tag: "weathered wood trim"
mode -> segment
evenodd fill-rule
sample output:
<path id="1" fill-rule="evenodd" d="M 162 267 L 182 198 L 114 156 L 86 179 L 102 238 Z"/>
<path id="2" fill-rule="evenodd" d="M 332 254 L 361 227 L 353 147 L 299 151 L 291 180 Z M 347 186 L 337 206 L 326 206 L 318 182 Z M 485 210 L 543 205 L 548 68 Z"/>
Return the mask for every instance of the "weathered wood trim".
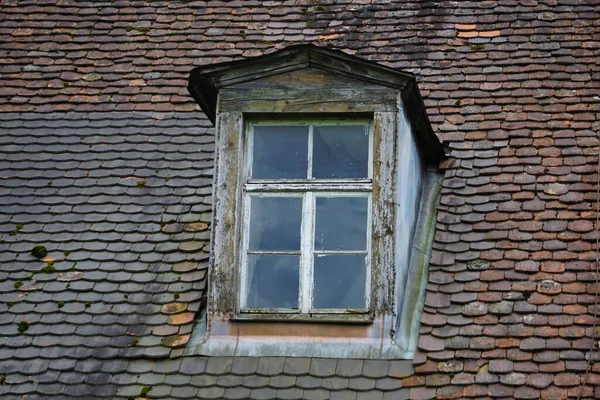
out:
<path id="1" fill-rule="evenodd" d="M 282 73 L 308 67 L 310 67 L 309 52 L 301 51 L 290 51 L 291 47 L 282 51 L 273 52 L 269 54 L 249 59 L 208 65 L 195 68 L 192 72 L 196 76 L 200 75 L 209 76 L 213 84 L 218 88 L 225 87 L 245 82 L 263 78 Z"/>
<path id="2" fill-rule="evenodd" d="M 230 313 L 234 311 L 234 299 L 236 298 L 235 265 L 237 245 L 236 240 L 239 235 L 238 231 L 241 227 L 239 222 L 240 214 L 237 207 L 239 203 L 238 182 L 238 172 L 243 158 L 241 152 L 243 136 L 243 123 L 242 112 L 224 112 L 219 114 L 216 132 L 217 155 L 216 159 L 214 205 L 212 264 L 210 275 L 210 296 L 211 302 L 209 311 L 214 312 Z"/>
<path id="3" fill-rule="evenodd" d="M 350 77 L 336 73 L 327 72 L 319 68 L 308 67 L 286 72 L 226 87 L 226 89 L 254 89 L 267 87 L 284 89 L 286 88 L 319 90 L 324 88 L 331 89 L 363 88 L 376 89 L 383 89 L 381 85 L 358 80 L 354 77 Z"/>
<path id="4" fill-rule="evenodd" d="M 397 112 L 377 112 L 374 116 L 374 135 L 373 174 L 374 180 L 373 184 L 372 267 L 372 286 L 371 305 L 374 312 L 393 312 L 395 281 L 394 234 L 395 220 L 395 202 L 396 180 L 395 182 L 397 123 Z"/>
<path id="5" fill-rule="evenodd" d="M 406 83 L 415 79 L 413 74 L 401 71 L 349 55 L 337 50 L 326 49 L 311 45 L 299 45 L 290 47 L 272 53 L 250 59 L 209 65 L 195 68 L 192 73 L 195 78 L 201 75 L 210 77 L 211 82 L 218 88 L 225 87 L 244 82 L 259 79 L 284 72 L 301 68 L 312 67 L 348 76 L 355 79 L 374 83 L 388 87 L 403 89 Z"/>
<path id="6" fill-rule="evenodd" d="M 377 84 L 386 87 L 394 88 L 402 90 L 408 82 L 416 80 L 413 74 L 397 70 L 372 62 L 348 55 L 342 52 L 329 50 L 313 47 L 310 52 L 310 65 L 324 70 L 330 72 L 347 76 L 359 80 Z"/>
<path id="7" fill-rule="evenodd" d="M 397 96 L 397 91 L 384 88 L 375 89 L 369 88 L 328 89 L 324 88 L 317 90 L 312 89 L 276 88 L 264 88 L 260 89 L 220 89 L 220 105 L 223 112 L 242 110 L 247 113 L 280 113 L 291 112 L 314 113 L 355 113 L 381 111 L 387 111 L 392 112 L 396 110 Z"/>

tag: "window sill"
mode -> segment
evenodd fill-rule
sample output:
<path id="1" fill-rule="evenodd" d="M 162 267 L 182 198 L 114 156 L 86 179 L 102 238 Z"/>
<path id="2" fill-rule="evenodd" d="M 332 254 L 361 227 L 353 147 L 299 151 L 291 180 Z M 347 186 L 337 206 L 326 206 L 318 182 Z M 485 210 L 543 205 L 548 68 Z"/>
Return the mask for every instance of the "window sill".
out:
<path id="1" fill-rule="evenodd" d="M 267 310 L 248 309 L 240 311 L 237 315 L 234 315 L 230 318 L 235 321 L 265 321 L 288 322 L 325 323 L 371 324 L 373 321 L 373 315 L 367 310 L 324 310 L 312 311 L 308 313 L 301 313 L 297 310 Z"/>

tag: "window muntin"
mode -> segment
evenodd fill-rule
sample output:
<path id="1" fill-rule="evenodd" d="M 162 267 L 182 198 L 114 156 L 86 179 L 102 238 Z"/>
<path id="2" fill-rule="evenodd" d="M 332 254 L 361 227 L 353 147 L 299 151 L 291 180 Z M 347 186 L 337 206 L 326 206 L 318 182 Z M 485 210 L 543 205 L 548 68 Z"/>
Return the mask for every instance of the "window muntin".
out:
<path id="1" fill-rule="evenodd" d="M 324 313 L 367 312 L 369 308 L 370 282 L 370 252 L 372 172 L 372 134 L 370 121 L 345 120 L 339 121 L 288 122 L 275 121 L 249 123 L 247 129 L 247 161 L 243 188 L 244 203 L 239 300 L 239 308 L 242 313 Z"/>

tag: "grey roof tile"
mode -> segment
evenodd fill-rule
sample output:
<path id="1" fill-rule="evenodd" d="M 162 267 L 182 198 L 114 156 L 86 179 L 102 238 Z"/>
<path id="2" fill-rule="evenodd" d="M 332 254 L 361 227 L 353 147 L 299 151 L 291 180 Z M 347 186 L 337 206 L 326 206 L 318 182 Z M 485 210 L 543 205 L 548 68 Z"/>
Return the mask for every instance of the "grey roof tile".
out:
<path id="1" fill-rule="evenodd" d="M 259 360 L 256 374 L 270 376 L 274 376 L 282 373 L 284 365 L 285 358 L 281 357 L 260 357 Z"/>
<path id="2" fill-rule="evenodd" d="M 370 391 L 368 392 L 358 392 L 357 395 L 356 400 L 383 400 L 383 393 L 378 391 Z"/>
<path id="3" fill-rule="evenodd" d="M 180 373 L 192 375 L 197 375 L 203 373 L 205 369 L 206 365 L 206 359 L 199 357 L 184 357 L 181 362 L 179 370 Z M 235 362 L 234 365 L 235 368 Z"/>
<path id="4" fill-rule="evenodd" d="M 102 385 L 106 384 L 110 382 L 111 375 L 110 374 L 102 373 L 94 373 L 92 374 L 87 374 L 84 380 L 85 383 L 95 385 Z"/>
<path id="5" fill-rule="evenodd" d="M 216 384 L 218 378 L 216 376 L 208 375 L 195 375 L 197 376 L 192 376 L 190 382 L 191 385 L 197 387 L 210 387 Z"/>
<path id="6" fill-rule="evenodd" d="M 224 374 L 231 372 L 233 361 L 233 357 L 212 357 L 208 358 L 206 367 L 205 372 L 209 374 L 217 375 Z"/>
<path id="7" fill-rule="evenodd" d="M 377 380 L 375 385 L 376 389 L 383 391 L 390 391 L 400 389 L 402 386 L 402 382 L 400 379 L 396 379 L 388 377 L 384 378 L 377 379 Z"/>
<path id="8" fill-rule="evenodd" d="M 54 396 L 62 394 L 64 389 L 64 385 L 59 383 L 51 383 L 49 384 L 38 384 L 37 389 L 37 391 L 43 394 L 43 396 Z M 28 398 L 30 398 L 29 395 Z"/>
<path id="9" fill-rule="evenodd" d="M 367 377 L 372 378 L 376 378 L 383 377 L 388 375 L 389 367 L 390 362 L 386 360 L 364 360 L 363 363 L 363 367 L 362 374 Z"/>
<path id="10" fill-rule="evenodd" d="M 352 389 L 360 391 L 365 391 L 374 389 L 376 381 L 374 379 L 363 377 L 360 377 L 356 378 L 350 379 L 349 388 Z"/>
<path id="11" fill-rule="evenodd" d="M 85 374 L 80 374 L 82 373 L 67 371 L 69 372 L 61 372 L 61 373 L 58 378 L 58 382 L 68 384 L 72 383 L 77 384 L 82 383 L 85 378 Z"/>
<path id="12" fill-rule="evenodd" d="M 117 359 L 110 362 L 106 363 L 103 364 L 100 371 L 109 373 L 113 375 L 121 374 L 127 371 L 128 366 L 129 362 L 122 360 Z"/>
<path id="13" fill-rule="evenodd" d="M 325 377 L 332 376 L 336 374 L 336 369 L 338 360 L 334 359 L 312 358 L 311 360 L 309 373 L 314 376 L 321 377 Z"/>
<path id="14" fill-rule="evenodd" d="M 339 391 L 331 392 L 331 395 L 330 400 L 356 400 L 357 396 L 357 392 L 353 391 L 345 390 L 343 391 Z"/>
<path id="15" fill-rule="evenodd" d="M 276 395 L 277 399 L 288 400 L 296 400 L 301 399 L 303 398 L 304 390 L 299 388 L 291 388 L 287 389 L 278 389 Z"/>
<path id="16" fill-rule="evenodd" d="M 395 377 L 404 377 L 409 375 L 413 373 L 414 369 L 413 365 L 411 360 L 394 360 L 390 362 L 389 375 Z"/>
<path id="17" fill-rule="evenodd" d="M 259 358 L 255 357 L 235 357 L 233 363 L 231 370 L 231 373 L 241 375 L 248 375 L 256 373 L 258 366 Z"/>
<path id="18" fill-rule="evenodd" d="M 141 375 L 140 375 L 138 379 L 137 378 L 137 383 L 144 386 L 147 385 L 155 384 L 159 384 L 163 383 L 165 376 L 161 374 L 153 373 L 146 373 Z"/>
<path id="19" fill-rule="evenodd" d="M 169 374 L 164 377 L 164 383 L 168 385 L 175 386 L 187 386 L 189 385 L 191 380 L 191 376 L 189 376 L 181 374 Z"/>
<path id="20" fill-rule="evenodd" d="M 304 375 L 306 376 L 301 376 L 297 377 L 296 382 L 296 386 L 303 389 L 314 389 L 322 387 L 322 385 L 323 379 L 321 378 L 308 375 Z"/>
<path id="21" fill-rule="evenodd" d="M 250 397 L 251 389 L 246 388 L 242 387 L 236 387 L 234 388 L 227 388 L 225 389 L 223 394 L 223 398 L 230 400 L 247 399 Z"/>
<path id="22" fill-rule="evenodd" d="M 260 376 L 256 375 L 252 375 L 248 376 L 245 376 L 243 385 L 248 388 L 254 389 L 255 388 L 262 388 L 268 386 L 269 382 L 269 377 Z"/>
<path id="23" fill-rule="evenodd" d="M 360 376 L 362 372 L 363 362 L 362 360 L 342 359 L 337 361 L 336 374 L 340 376 L 347 377 L 355 377 Z"/>
<path id="24" fill-rule="evenodd" d="M 218 377 L 216 385 L 225 388 L 242 386 L 244 380 L 242 376 L 234 375 L 223 375 Z"/>
<path id="25" fill-rule="evenodd" d="M 66 358 L 59 358 L 61 359 L 56 359 L 51 362 L 50 366 L 52 370 L 69 372 L 74 370 L 78 360 Z"/>
<path id="26" fill-rule="evenodd" d="M 311 363 L 311 358 L 302 358 L 286 357 L 284 364 L 283 373 L 290 375 L 301 375 L 308 374 L 310 369 Z"/>
<path id="27" fill-rule="evenodd" d="M 276 399 L 277 392 L 275 389 L 269 388 L 256 388 L 251 390 L 250 397 L 251 399 L 262 400 L 267 400 Z"/>
<path id="28" fill-rule="evenodd" d="M 128 374 L 130 373 L 126 373 L 122 374 L 116 374 L 112 376 L 112 378 L 111 382 L 122 387 L 123 387 L 137 383 L 138 379 L 138 375 Z"/>
<path id="29" fill-rule="evenodd" d="M 272 376 L 269 382 L 269 386 L 273 388 L 280 389 L 290 388 L 294 386 L 296 382 L 296 378 L 295 376 L 283 375 Z"/>
<path id="30" fill-rule="evenodd" d="M 37 387 L 37 384 L 33 382 L 26 382 L 21 384 L 12 386 L 11 391 L 16 394 L 24 394 L 35 391 Z"/>
<path id="31" fill-rule="evenodd" d="M 216 399 L 223 398 L 224 390 L 223 388 L 217 387 L 210 387 L 206 388 L 202 388 L 198 389 L 198 394 L 196 395 L 200 398 L 205 399 Z"/>
<path id="32" fill-rule="evenodd" d="M 170 374 L 177 373 L 179 370 L 181 363 L 181 359 L 174 359 L 172 360 L 166 360 L 156 364 L 154 371 L 155 373 L 164 374 Z"/>
<path id="33" fill-rule="evenodd" d="M 170 386 L 164 385 L 154 385 L 153 384 L 152 389 L 150 394 L 151 398 L 156 399 L 167 398 L 170 396 L 172 389 Z M 193 394 L 195 394 L 194 391 Z"/>
<path id="34" fill-rule="evenodd" d="M 304 393 L 303 398 L 309 400 L 326 400 L 330 398 L 330 393 L 328 390 L 322 389 L 316 389 L 312 390 L 304 390 Z"/>
<path id="35" fill-rule="evenodd" d="M 215 389 L 217 389 L 216 393 L 218 394 L 219 392 L 218 388 L 198 388 L 189 386 L 183 387 L 175 387 L 171 388 L 170 393 L 170 397 L 175 398 L 183 399 L 198 398 L 201 393 L 211 397 L 199 397 L 202 398 L 219 398 L 215 396 Z M 150 395 L 154 397 L 155 393 L 150 393 Z M 201 392 L 202 390 L 206 390 L 206 392 Z"/>
<path id="36" fill-rule="evenodd" d="M 133 360 L 128 362 L 128 369 L 127 367 L 128 372 L 136 374 L 146 373 L 151 371 L 153 370 L 155 366 L 155 362 L 154 361 L 142 360 Z"/>
<path id="37" fill-rule="evenodd" d="M 323 378 L 323 388 L 330 390 L 338 390 L 347 389 L 349 384 L 349 379 L 336 376 L 331 377 Z"/>

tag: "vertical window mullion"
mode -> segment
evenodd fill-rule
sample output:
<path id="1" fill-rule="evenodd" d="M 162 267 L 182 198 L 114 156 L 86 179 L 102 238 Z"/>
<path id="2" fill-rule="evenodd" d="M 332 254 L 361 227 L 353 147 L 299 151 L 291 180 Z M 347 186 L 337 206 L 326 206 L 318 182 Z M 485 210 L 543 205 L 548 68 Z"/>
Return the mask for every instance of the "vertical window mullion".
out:
<path id="1" fill-rule="evenodd" d="M 248 130 L 248 135 L 246 139 L 247 141 L 247 147 L 246 158 L 244 166 L 245 179 L 244 180 L 245 182 L 252 177 L 252 172 L 253 166 L 252 161 L 254 142 L 254 125 L 249 123 Z"/>
<path id="2" fill-rule="evenodd" d="M 374 148 L 373 150 L 374 132 L 374 123 L 371 123 L 366 126 L 367 132 L 369 136 L 368 160 L 368 178 L 373 179 L 373 154 Z"/>
<path id="3" fill-rule="evenodd" d="M 313 155 L 313 125 L 309 125 L 308 142 L 308 150 L 307 148 L 308 154 L 307 159 L 308 163 L 307 170 L 307 179 L 312 179 L 313 175 L 312 173 Z"/>
<path id="4" fill-rule="evenodd" d="M 313 250 L 314 214 L 314 197 L 312 192 L 305 192 L 304 197 L 302 215 L 301 253 L 300 262 L 300 311 L 306 313 L 310 309 L 312 301 L 312 257 Z"/>

